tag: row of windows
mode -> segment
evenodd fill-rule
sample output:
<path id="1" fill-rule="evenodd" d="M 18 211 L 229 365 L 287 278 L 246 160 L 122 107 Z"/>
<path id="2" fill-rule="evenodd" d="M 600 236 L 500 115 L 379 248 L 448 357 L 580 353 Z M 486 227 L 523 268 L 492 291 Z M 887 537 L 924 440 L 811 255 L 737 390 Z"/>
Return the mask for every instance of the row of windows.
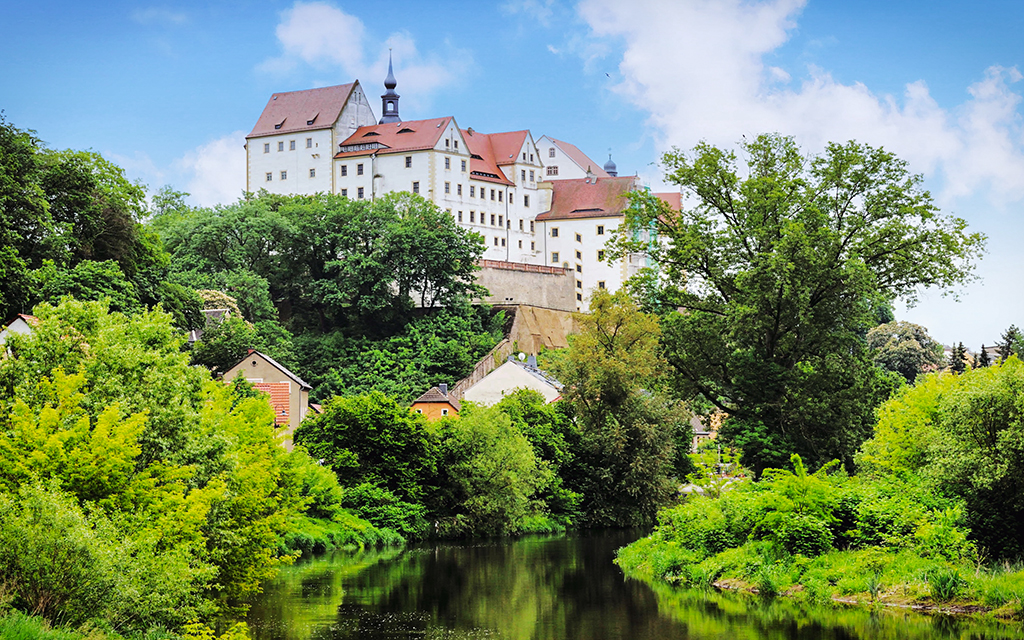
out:
<path id="1" fill-rule="evenodd" d="M 551 252 L 551 263 L 555 264 L 559 263 L 560 256 L 559 252 Z M 604 261 L 605 257 L 605 250 L 597 250 L 597 261 Z M 575 256 L 577 260 L 583 260 L 583 255 L 581 251 L 576 251 Z M 582 272 L 582 266 L 577 263 L 576 268 L 576 272 Z"/>
<path id="2" fill-rule="evenodd" d="M 364 175 L 364 163 L 356 163 L 356 175 Z M 345 178 L 348 174 L 348 165 L 342 164 L 340 167 L 340 176 Z"/>
<path id="3" fill-rule="evenodd" d="M 277 151 L 282 153 L 285 149 L 285 141 L 277 141 Z M 296 150 L 296 140 L 288 140 L 289 150 L 293 151 Z M 306 138 L 306 148 L 308 149 L 313 148 L 313 138 Z M 270 153 L 271 143 L 264 143 L 264 153 Z"/>
<path id="4" fill-rule="evenodd" d="M 357 187 L 357 199 L 364 199 L 364 187 Z M 348 197 L 348 188 L 342 188 L 340 195 L 343 197 Z"/>
<path id="5" fill-rule="evenodd" d="M 596 235 L 600 236 L 605 234 L 605 225 L 596 225 Z M 559 237 L 559 227 L 552 227 L 550 231 L 551 237 Z M 576 232 L 575 237 L 576 242 L 582 242 L 582 234 Z"/>
<path id="6" fill-rule="evenodd" d="M 273 179 L 273 172 L 266 172 L 265 176 L 267 182 L 271 182 Z M 281 170 L 280 173 L 280 180 L 287 180 L 287 170 Z M 316 178 L 316 172 L 315 168 L 309 168 L 309 178 Z"/>
<path id="7" fill-rule="evenodd" d="M 413 156 L 405 156 L 405 168 L 413 168 Z M 444 157 L 445 170 L 451 170 L 451 157 Z M 463 159 L 461 162 L 461 171 L 463 172 L 467 171 L 467 161 Z"/>
<path id="8" fill-rule="evenodd" d="M 506 222 L 503 215 L 497 214 L 490 214 L 490 225 L 500 227 L 506 226 Z M 477 216 L 475 211 L 469 211 L 469 223 L 477 223 Z M 488 213 L 480 212 L 479 219 L 479 223 L 485 225 Z M 457 213 L 457 221 L 460 223 L 464 222 L 463 215 L 463 211 L 459 210 Z M 508 222 L 508 228 L 511 228 L 511 219 Z M 522 230 L 522 221 L 520 221 L 520 230 Z M 531 220 L 531 229 L 534 223 Z M 451 213 L 450 208 L 447 212 Z"/>
<path id="9" fill-rule="evenodd" d="M 527 182 L 527 170 L 523 169 L 521 172 L 521 182 Z M 530 169 L 529 174 L 529 182 L 535 182 L 535 171 Z"/>

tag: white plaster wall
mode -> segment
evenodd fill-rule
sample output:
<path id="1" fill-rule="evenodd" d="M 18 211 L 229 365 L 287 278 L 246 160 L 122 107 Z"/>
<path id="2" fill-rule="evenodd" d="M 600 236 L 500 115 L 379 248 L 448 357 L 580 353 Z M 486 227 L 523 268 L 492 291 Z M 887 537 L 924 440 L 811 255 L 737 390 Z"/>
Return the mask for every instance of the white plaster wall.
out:
<path id="1" fill-rule="evenodd" d="M 247 143 L 248 190 L 253 192 L 264 189 L 273 193 L 290 194 L 309 194 L 331 191 L 332 139 L 332 129 L 311 130 L 249 139 Z M 281 170 L 287 171 L 287 180 L 281 180 Z M 278 142 L 283 143 L 283 151 L 278 151 Z M 290 150 L 291 141 L 295 141 L 295 150 Z M 310 178 L 310 169 L 315 169 L 315 176 Z M 272 179 L 268 181 L 265 175 L 270 172 Z M 264 152 L 265 145 L 269 145 L 269 152 Z M 307 148 L 307 138 L 312 146 Z"/>
<path id="2" fill-rule="evenodd" d="M 547 136 L 544 136 L 537 141 L 537 147 L 540 155 L 540 159 L 545 168 L 543 176 L 538 179 L 551 180 L 585 178 L 587 167 L 581 167 L 567 155 Z M 558 166 L 558 175 L 548 175 L 546 169 L 551 166 Z M 553 148 L 554 156 L 549 155 Z M 593 167 L 597 169 L 601 167 Z"/>
<path id="3" fill-rule="evenodd" d="M 623 259 L 611 264 L 598 260 L 598 250 L 605 250 L 605 245 L 611 234 L 624 219 L 620 216 L 609 217 L 553 220 L 543 222 L 542 229 L 546 243 L 545 264 L 552 266 L 568 265 L 579 284 L 575 290 L 580 295 L 577 301 L 578 310 L 587 310 L 592 293 L 599 288 L 599 282 L 604 282 L 607 291 L 616 292 L 630 274 L 627 259 Z M 599 236 L 597 226 L 604 226 L 604 234 Z M 559 253 L 557 262 L 552 261 L 553 252 Z M 558 236 L 552 235 L 554 229 L 558 229 Z M 576 234 L 580 234 L 581 241 L 576 241 Z"/>

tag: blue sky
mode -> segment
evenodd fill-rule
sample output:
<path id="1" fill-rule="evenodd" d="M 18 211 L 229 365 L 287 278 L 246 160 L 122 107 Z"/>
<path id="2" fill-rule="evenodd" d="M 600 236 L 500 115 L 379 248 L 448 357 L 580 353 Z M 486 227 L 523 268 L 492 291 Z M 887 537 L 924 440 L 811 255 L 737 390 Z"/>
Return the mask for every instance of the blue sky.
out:
<path id="1" fill-rule="evenodd" d="M 913 310 L 898 310 L 898 317 L 923 324 L 941 342 L 992 343 L 1011 322 L 1024 326 L 1023 259 L 1018 248 L 1024 227 L 1024 129 L 1021 110 L 1024 10 L 1020 2 L 764 0 L 629 0 L 454 2 L 122 2 L 78 3 L 46 1 L 5 6 L 0 44 L 0 107 L 15 126 L 34 129 L 52 147 L 98 150 L 154 190 L 165 184 L 190 192 L 195 203 L 210 204 L 235 200 L 244 184 L 244 140 L 271 93 L 360 80 L 371 97 L 381 92 L 388 48 L 393 50 L 404 119 L 453 115 L 461 126 L 490 132 L 525 128 L 573 142 L 601 163 L 610 148 L 622 174 L 636 173 L 659 187 L 658 157 L 672 146 L 688 148 L 701 139 L 724 146 L 768 130 L 795 135 L 808 151 L 820 150 L 826 141 L 855 139 L 892 149 L 922 175 L 942 209 L 967 219 L 972 229 L 989 234 L 989 250 L 979 264 L 980 282 L 963 289 L 959 301 L 927 293 Z"/>

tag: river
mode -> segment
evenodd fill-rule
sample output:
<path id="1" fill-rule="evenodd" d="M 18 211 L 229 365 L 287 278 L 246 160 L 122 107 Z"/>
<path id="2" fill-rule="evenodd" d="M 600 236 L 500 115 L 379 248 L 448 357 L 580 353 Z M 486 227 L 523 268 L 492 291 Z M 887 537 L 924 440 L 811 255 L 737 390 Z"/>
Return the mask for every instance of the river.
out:
<path id="1" fill-rule="evenodd" d="M 689 639 L 698 640 L 835 640 L 964 638 L 981 639 L 1024 638 L 1020 628 L 993 621 L 973 621 L 885 608 L 874 611 L 843 607 L 803 607 L 785 599 L 767 600 L 736 594 L 704 593 L 651 585 L 625 578 L 613 561 L 615 550 L 637 538 L 638 532 L 608 531 L 572 536 L 543 536 L 438 544 L 322 556 L 284 568 L 252 606 L 247 620 L 254 640 L 428 639 L 433 640 L 619 640 Z"/>

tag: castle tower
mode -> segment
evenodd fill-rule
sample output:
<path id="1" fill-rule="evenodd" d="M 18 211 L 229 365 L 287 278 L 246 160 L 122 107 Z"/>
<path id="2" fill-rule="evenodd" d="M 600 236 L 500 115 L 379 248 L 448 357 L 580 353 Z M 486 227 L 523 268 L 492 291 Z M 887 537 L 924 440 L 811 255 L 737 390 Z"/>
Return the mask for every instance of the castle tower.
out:
<path id="1" fill-rule="evenodd" d="M 391 55 L 389 51 L 389 65 L 388 74 L 385 80 L 384 84 L 386 91 L 382 96 L 382 117 L 379 122 L 379 124 L 398 122 L 402 122 L 399 113 L 399 100 L 400 96 L 394 91 L 397 83 L 393 73 Z"/>
<path id="2" fill-rule="evenodd" d="M 613 177 L 617 177 L 617 167 L 611 157 L 611 153 L 609 153 L 609 157 L 608 161 L 604 164 L 603 169 L 609 176 Z"/>

